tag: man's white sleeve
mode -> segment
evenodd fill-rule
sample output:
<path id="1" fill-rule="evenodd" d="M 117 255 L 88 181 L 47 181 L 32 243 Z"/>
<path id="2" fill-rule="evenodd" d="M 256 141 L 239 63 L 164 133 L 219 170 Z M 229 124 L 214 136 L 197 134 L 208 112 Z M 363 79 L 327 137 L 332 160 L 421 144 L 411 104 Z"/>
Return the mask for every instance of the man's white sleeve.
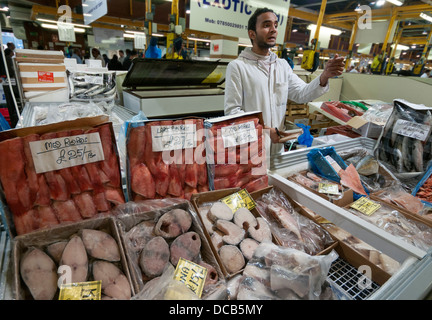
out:
<path id="1" fill-rule="evenodd" d="M 313 80 L 309 83 L 305 82 L 295 74 L 292 72 L 289 77 L 289 87 L 288 98 L 293 101 L 297 103 L 306 103 L 315 100 L 321 96 L 325 93 L 329 91 L 329 83 L 324 88 L 320 84 L 320 78 L 319 76 Z"/>
<path id="2" fill-rule="evenodd" d="M 241 76 L 236 63 L 229 63 L 227 67 L 226 74 L 225 90 L 224 101 L 224 111 L 225 115 L 228 115 L 245 112 L 242 108 L 243 102 L 243 89 Z"/>

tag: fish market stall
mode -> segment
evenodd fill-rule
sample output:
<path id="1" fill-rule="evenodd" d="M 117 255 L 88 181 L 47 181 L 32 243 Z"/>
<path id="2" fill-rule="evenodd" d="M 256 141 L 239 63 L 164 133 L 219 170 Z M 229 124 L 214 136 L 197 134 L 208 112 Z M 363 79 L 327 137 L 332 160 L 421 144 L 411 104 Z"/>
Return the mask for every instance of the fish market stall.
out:
<path id="1" fill-rule="evenodd" d="M 135 59 L 123 82 L 123 102 L 125 107 L 136 113 L 142 110 L 149 119 L 159 117 L 193 115 L 223 115 L 224 95 L 224 90 L 222 86 L 225 80 L 227 62 L 222 62 L 191 60 Z"/>
<path id="2" fill-rule="evenodd" d="M 330 194 L 323 195 L 319 193 L 311 183 L 319 183 L 312 181 L 313 175 L 307 176 L 310 184 L 304 185 L 291 178 L 301 172 L 308 171 L 312 172 L 308 154 L 313 148 L 286 153 L 271 159 L 270 164 L 269 184 L 278 187 L 295 200 L 318 214 L 322 220 L 329 222 L 364 241 L 369 245 L 388 255 L 399 262 L 401 266 L 385 283 L 377 287 L 375 292 L 367 299 L 420 299 L 428 293 L 432 286 L 430 279 L 432 272 L 432 260 L 430 256 L 430 247 L 426 245 L 419 245 L 414 241 L 408 241 L 402 237 L 400 232 L 385 228 L 393 224 L 384 225 L 374 223 L 365 216 L 353 214 L 349 205 L 354 202 L 353 198 L 347 200 Z M 355 163 L 360 173 L 360 161 L 364 170 L 370 170 L 372 157 L 367 158 L 366 154 L 361 155 L 355 160 L 353 155 L 356 149 L 365 151 L 371 156 L 379 142 L 371 139 L 362 137 L 329 145 L 316 146 L 322 148 L 331 147 L 349 163 Z M 380 189 L 388 190 L 388 184 L 391 180 L 398 181 L 392 170 L 388 170 L 380 161 L 380 174 L 374 172 L 372 176 L 376 185 L 366 179 L 361 179 L 363 187 L 369 181 L 368 190 L 372 190 L 370 198 L 376 201 L 383 201 L 384 196 L 377 197 Z M 401 216 L 394 215 L 388 218 L 393 221 L 406 217 L 410 218 L 403 224 L 406 229 L 412 223 L 417 220 L 421 222 L 421 228 L 429 228 L 430 224 L 427 218 L 428 209 L 423 216 L 405 210 L 407 206 L 401 209 L 393 203 L 392 212 L 404 212 Z M 409 198 L 409 204 L 421 202 L 417 199 Z M 411 196 L 408 192 L 403 191 L 404 196 Z M 381 209 L 388 205 L 381 203 Z M 427 236 L 421 237 L 428 239 L 429 230 Z M 377 177 L 384 178 L 384 182 Z M 373 163 L 378 163 L 375 158 Z M 401 203 L 406 204 L 407 200 Z"/>

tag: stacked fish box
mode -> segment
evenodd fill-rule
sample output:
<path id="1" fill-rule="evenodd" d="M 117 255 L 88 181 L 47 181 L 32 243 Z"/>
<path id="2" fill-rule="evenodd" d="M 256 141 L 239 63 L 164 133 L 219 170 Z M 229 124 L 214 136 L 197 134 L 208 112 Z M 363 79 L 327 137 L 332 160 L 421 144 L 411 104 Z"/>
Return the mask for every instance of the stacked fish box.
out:
<path id="1" fill-rule="evenodd" d="M 63 101 L 67 100 L 67 93 L 68 89 L 66 72 L 66 68 L 64 62 L 64 56 L 61 51 L 39 50 L 17 49 L 15 58 L 17 63 L 21 83 L 25 98 L 30 99 L 35 96 L 52 95 L 49 99 L 54 99 L 54 101 Z"/>
<path id="2" fill-rule="evenodd" d="M 250 192 L 264 188 L 268 186 L 268 182 L 266 158 L 266 140 L 268 137 L 264 135 L 262 115 L 260 112 L 251 112 L 251 113 L 229 116 L 206 120 L 205 125 L 208 129 L 206 132 L 207 160 L 209 175 L 209 185 L 211 190 L 217 190 L 237 187 L 246 189 Z"/>
<path id="3" fill-rule="evenodd" d="M 196 213 L 189 202 L 183 199 L 175 198 L 171 199 L 155 199 L 137 203 L 132 201 L 117 207 L 115 210 L 122 241 L 129 264 L 135 290 L 140 299 L 149 294 L 151 290 L 155 288 L 169 267 L 177 267 L 180 257 L 208 269 L 203 287 L 202 298 L 206 299 L 207 295 L 224 282 L 224 275 L 203 232 L 203 227 Z"/>
<path id="4" fill-rule="evenodd" d="M 4 218 L 11 237 L 32 232 L 39 229 L 46 229 L 103 215 L 110 215 L 112 207 L 125 202 L 121 181 L 120 167 L 116 142 L 112 127 L 106 116 L 87 118 L 41 126 L 5 131 L 0 134 L 0 178 L 2 194 L 2 201 L 6 204 Z"/>
<path id="5" fill-rule="evenodd" d="M 62 290 L 71 284 L 83 292 L 92 293 L 86 296 L 78 294 L 81 299 L 93 300 L 98 299 L 109 300 L 113 299 L 120 300 L 128 299 L 135 294 L 124 250 L 121 243 L 119 231 L 113 217 L 101 217 L 68 225 L 60 226 L 54 229 L 37 231 L 16 237 L 13 242 L 12 254 L 13 262 L 13 298 L 17 300 L 42 300 L 65 299 L 72 297 Z M 92 282 L 101 280 L 99 292 L 96 286 L 92 287 Z M 90 288 L 95 290 L 85 290 Z M 73 296 L 76 300 L 78 296 Z"/>
<path id="6" fill-rule="evenodd" d="M 126 137 L 126 158 L 128 197 L 130 201 L 140 201 L 148 199 L 179 198 L 190 199 L 191 195 L 199 192 L 208 191 L 208 181 L 204 139 L 204 120 L 200 118 L 183 118 L 175 120 L 163 120 L 132 122 L 128 125 Z"/>

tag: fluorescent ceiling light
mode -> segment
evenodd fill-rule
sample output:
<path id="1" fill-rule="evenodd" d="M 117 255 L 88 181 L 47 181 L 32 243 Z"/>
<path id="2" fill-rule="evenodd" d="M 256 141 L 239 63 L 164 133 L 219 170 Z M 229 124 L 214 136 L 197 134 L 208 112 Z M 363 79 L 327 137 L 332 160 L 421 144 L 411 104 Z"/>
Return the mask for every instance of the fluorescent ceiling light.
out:
<path id="1" fill-rule="evenodd" d="M 165 37 L 165 35 L 156 33 L 152 33 L 152 36 L 157 37 Z"/>
<path id="2" fill-rule="evenodd" d="M 212 40 L 197 38 L 191 37 L 187 37 L 188 40 L 197 41 L 206 42 L 210 43 L 211 41 Z"/>
<path id="3" fill-rule="evenodd" d="M 43 28 L 52 29 L 57 29 L 58 31 L 58 27 L 57 25 L 49 24 L 42 23 L 41 25 Z M 79 33 L 84 33 L 85 31 L 85 29 L 81 28 L 75 28 L 74 26 L 74 32 Z"/>
<path id="4" fill-rule="evenodd" d="M 376 5 L 379 7 L 379 6 L 383 6 L 385 4 L 385 0 L 381 0 L 377 1 Z"/>
<path id="5" fill-rule="evenodd" d="M 321 26 L 320 30 L 325 31 L 328 33 L 335 35 L 339 35 L 343 32 L 342 31 L 337 29 Z M 307 29 L 312 31 L 315 32 L 317 26 L 313 24 L 309 24 L 311 25 L 308 25 Z"/>
<path id="6" fill-rule="evenodd" d="M 141 31 L 137 31 L 125 30 L 126 33 L 137 34 L 146 35 L 146 33 Z"/>
<path id="7" fill-rule="evenodd" d="M 354 11 L 359 12 L 363 11 L 362 10 L 360 7 L 360 4 L 358 4 Z"/>
<path id="8" fill-rule="evenodd" d="M 292 32 L 298 32 L 298 30 L 297 29 L 293 29 Z"/>
<path id="9" fill-rule="evenodd" d="M 135 34 L 124 33 L 123 36 L 125 38 L 135 38 Z"/>
<path id="10" fill-rule="evenodd" d="M 402 6 L 403 5 L 403 1 L 397 0 L 386 0 L 386 1 L 398 6 Z"/>
<path id="11" fill-rule="evenodd" d="M 402 50 L 400 51 L 407 50 L 410 48 L 408 46 L 398 44 L 396 48 L 398 50 Z M 393 49 L 395 45 L 393 44 L 391 46 Z"/>
<path id="12" fill-rule="evenodd" d="M 421 14 L 420 12 L 420 17 L 430 22 L 432 22 L 432 16 L 431 16 L 427 14 L 422 12 Z"/>
<path id="13" fill-rule="evenodd" d="M 77 27 L 84 28 L 93 28 L 90 26 L 81 24 L 71 23 L 64 22 L 60 22 L 60 23 L 67 24 L 69 24 Z M 54 20 L 47 19 L 41 18 L 37 18 L 36 20 L 38 21 L 45 22 L 49 23 L 58 24 L 59 22 Z"/>

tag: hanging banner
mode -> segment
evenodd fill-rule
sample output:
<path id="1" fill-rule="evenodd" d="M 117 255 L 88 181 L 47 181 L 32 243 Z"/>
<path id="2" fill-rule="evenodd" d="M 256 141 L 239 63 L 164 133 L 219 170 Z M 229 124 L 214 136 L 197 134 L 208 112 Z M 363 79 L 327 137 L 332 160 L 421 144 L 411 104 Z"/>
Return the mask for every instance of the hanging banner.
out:
<path id="1" fill-rule="evenodd" d="M 258 8 L 266 7 L 273 10 L 278 18 L 278 31 L 277 44 L 283 44 L 288 18 L 288 13 L 290 4 L 290 0 L 268 0 L 264 1 L 254 0 L 191 0 L 190 7 L 190 29 L 219 34 L 222 34 L 240 38 L 249 38 L 247 30 L 248 21 L 250 17 L 255 11 Z"/>
<path id="2" fill-rule="evenodd" d="M 107 14 L 108 9 L 107 8 L 107 1 L 105 0 L 82 0 L 83 13 L 84 19 L 84 24 L 88 25 L 92 23 L 94 21 Z"/>
<path id="3" fill-rule="evenodd" d="M 58 23 L 57 26 L 58 26 L 58 30 L 59 40 L 61 41 L 74 42 L 76 41 L 74 29 L 74 26 L 70 24 L 62 23 Z"/>

